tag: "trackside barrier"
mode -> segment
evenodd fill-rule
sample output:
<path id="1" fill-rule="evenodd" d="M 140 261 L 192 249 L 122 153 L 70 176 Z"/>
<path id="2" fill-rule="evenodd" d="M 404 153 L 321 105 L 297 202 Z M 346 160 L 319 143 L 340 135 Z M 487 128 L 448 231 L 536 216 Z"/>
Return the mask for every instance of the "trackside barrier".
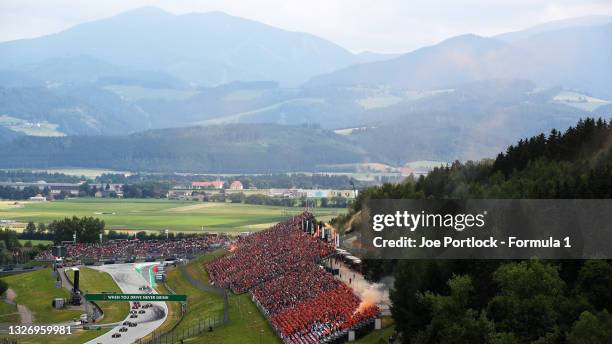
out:
<path id="1" fill-rule="evenodd" d="M 154 333 L 151 339 L 144 341 L 136 341 L 140 344 L 171 344 L 178 343 L 206 331 L 212 331 L 219 326 L 225 323 L 222 316 L 216 316 L 212 317 L 199 319 L 197 323 L 187 328 L 184 328 L 178 331 L 174 328 L 159 335 Z"/>
<path id="2" fill-rule="evenodd" d="M 198 319 L 194 325 L 177 331 L 176 327 L 180 324 L 183 319 L 183 312 L 181 312 L 181 319 L 169 329 L 159 333 L 153 332 L 150 339 L 140 339 L 135 343 L 140 344 L 169 344 L 180 343 L 186 339 L 196 336 L 201 333 L 207 331 L 212 331 L 219 326 L 223 325 L 229 321 L 229 302 L 226 290 L 206 284 L 193 278 L 186 270 L 184 266 L 180 265 L 179 267 L 190 283 L 200 290 L 217 294 L 224 298 L 224 311 L 223 316 L 215 316 Z M 165 283 L 164 284 L 167 290 L 172 294 L 177 293 Z"/>
<path id="3" fill-rule="evenodd" d="M 100 320 L 99 319 L 104 315 L 103 311 L 99 305 L 96 302 L 92 301 L 85 300 L 84 296 L 83 298 L 82 296 L 82 300 L 86 303 L 88 303 L 92 306 L 92 310 L 93 314 L 92 319 Z M 66 272 L 66 269 L 61 269 L 61 272 L 64 276 L 71 286 L 73 286 L 73 282 L 70 278 Z"/>
<path id="4" fill-rule="evenodd" d="M 139 338 L 135 343 L 139 344 L 152 343 L 154 342 L 155 338 L 161 337 L 167 335 L 167 334 L 172 332 L 182 321 L 184 317 L 184 307 L 182 307 L 181 312 L 180 312 L 178 321 L 169 329 L 166 330 L 162 332 L 156 333 L 156 331 L 155 331 L 151 334 L 151 338 L 147 339 Z M 176 293 L 173 289 L 164 282 L 164 286 L 169 293 L 175 295 Z"/>

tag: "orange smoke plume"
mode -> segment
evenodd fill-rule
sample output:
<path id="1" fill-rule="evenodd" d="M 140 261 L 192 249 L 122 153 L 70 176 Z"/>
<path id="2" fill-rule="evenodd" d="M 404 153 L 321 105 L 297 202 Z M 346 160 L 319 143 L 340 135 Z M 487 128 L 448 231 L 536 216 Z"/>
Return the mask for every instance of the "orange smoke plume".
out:
<path id="1" fill-rule="evenodd" d="M 356 290 L 356 291 L 360 298 L 361 302 L 355 311 L 355 313 L 364 313 L 368 310 L 372 308 L 377 306 L 382 300 L 383 296 L 382 292 L 374 286 L 369 286 Z"/>

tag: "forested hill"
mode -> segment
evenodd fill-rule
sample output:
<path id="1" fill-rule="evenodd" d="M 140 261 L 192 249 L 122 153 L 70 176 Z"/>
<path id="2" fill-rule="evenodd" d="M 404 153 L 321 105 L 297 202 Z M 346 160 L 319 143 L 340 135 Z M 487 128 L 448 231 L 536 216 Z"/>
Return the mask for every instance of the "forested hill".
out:
<path id="1" fill-rule="evenodd" d="M 305 126 L 285 126 L 270 124 L 228 124 L 211 126 L 152 130 L 125 136 L 75 136 L 55 138 L 31 137 L 22 137 L 5 144 L 0 152 L 0 167 L 10 168 L 81 167 L 107 168 L 120 170 L 166 172 L 235 173 L 262 173 L 296 171 L 315 171 L 319 165 L 360 162 L 364 153 L 346 139 L 329 131 Z"/>
<path id="2" fill-rule="evenodd" d="M 475 343 L 498 344 L 506 343 L 547 344 L 612 343 L 612 265 L 607 260 L 577 260 L 545 261 L 534 259 L 526 261 L 480 260 L 364 260 L 363 271 L 369 279 L 377 281 L 383 276 L 394 275 L 394 287 L 391 292 L 392 313 L 403 344 Z M 426 177 L 367 189 L 361 192 L 352 212 L 359 210 L 365 198 L 612 198 L 612 121 L 585 119 L 563 133 L 553 131 L 548 135 L 539 135 L 519 142 L 493 160 L 464 163 L 455 163 L 450 166 L 436 169 Z"/>
<path id="3" fill-rule="evenodd" d="M 510 146 L 505 153 L 499 154 L 495 160 L 462 163 L 456 162 L 449 166 L 434 169 L 427 177 L 399 184 L 391 184 L 370 188 L 361 193 L 354 207 L 359 211 L 362 200 L 368 197 L 377 198 L 419 198 L 423 197 L 444 198 L 612 198 L 612 121 L 589 119 L 584 119 L 563 133 L 553 129 L 548 135 L 543 134 L 527 139 L 521 140 L 515 145 Z"/>

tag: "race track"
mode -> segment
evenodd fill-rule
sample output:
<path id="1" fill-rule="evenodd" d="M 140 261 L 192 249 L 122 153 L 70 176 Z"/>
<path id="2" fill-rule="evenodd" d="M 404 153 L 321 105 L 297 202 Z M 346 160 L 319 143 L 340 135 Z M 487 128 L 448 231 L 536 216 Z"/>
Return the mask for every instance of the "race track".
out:
<path id="1" fill-rule="evenodd" d="M 133 319 L 128 316 L 124 321 L 136 322 L 138 325 L 134 327 L 125 326 L 128 328 L 128 332 L 118 332 L 123 325 L 119 325 L 103 335 L 86 343 L 89 344 L 95 344 L 100 343 L 104 344 L 111 343 L 122 343 L 129 344 L 146 335 L 152 332 L 164 322 L 167 316 L 168 308 L 166 302 L 150 302 L 154 306 L 145 310 L 145 314 L 138 314 L 137 318 Z M 136 271 L 136 268 L 142 268 L 143 273 L 158 263 L 138 263 L 134 264 L 117 264 L 97 266 L 92 268 L 109 273 L 115 281 L 124 294 L 140 294 L 145 293 L 138 288 L 146 285 L 150 285 L 149 281 Z M 122 337 L 116 338 L 111 338 L 114 333 L 120 333 Z M 130 303 L 130 310 L 133 304 Z M 143 304 L 149 302 L 141 302 Z"/>

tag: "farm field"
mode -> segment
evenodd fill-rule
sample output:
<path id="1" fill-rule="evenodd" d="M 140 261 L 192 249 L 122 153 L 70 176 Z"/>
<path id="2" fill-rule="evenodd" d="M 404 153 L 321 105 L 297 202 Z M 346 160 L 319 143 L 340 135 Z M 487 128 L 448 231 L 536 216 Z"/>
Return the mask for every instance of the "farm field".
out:
<path id="1" fill-rule="evenodd" d="M 107 230 L 137 231 L 142 230 L 158 231 L 162 229 L 187 232 L 191 231 L 228 232 L 238 232 L 259 230 L 267 227 L 267 224 L 273 224 L 292 214 L 303 212 L 303 208 L 286 208 L 273 206 L 221 203 L 143 199 L 86 199 L 80 198 L 60 201 L 46 202 L 20 202 L 17 206 L 12 203 L 0 203 L 0 219 L 22 222 L 48 223 L 54 220 L 75 216 L 81 217 L 86 216 L 96 217 L 105 221 Z M 315 213 L 319 219 L 326 221 L 339 214 L 343 213 L 346 209 L 316 208 Z"/>
<path id="2" fill-rule="evenodd" d="M 0 126 L 9 129 L 13 131 L 22 133 L 31 136 L 41 136 L 56 137 L 65 136 L 65 134 L 57 130 L 59 125 L 51 123 L 46 121 L 38 122 L 30 122 L 25 120 L 4 115 L 0 115 Z"/>

